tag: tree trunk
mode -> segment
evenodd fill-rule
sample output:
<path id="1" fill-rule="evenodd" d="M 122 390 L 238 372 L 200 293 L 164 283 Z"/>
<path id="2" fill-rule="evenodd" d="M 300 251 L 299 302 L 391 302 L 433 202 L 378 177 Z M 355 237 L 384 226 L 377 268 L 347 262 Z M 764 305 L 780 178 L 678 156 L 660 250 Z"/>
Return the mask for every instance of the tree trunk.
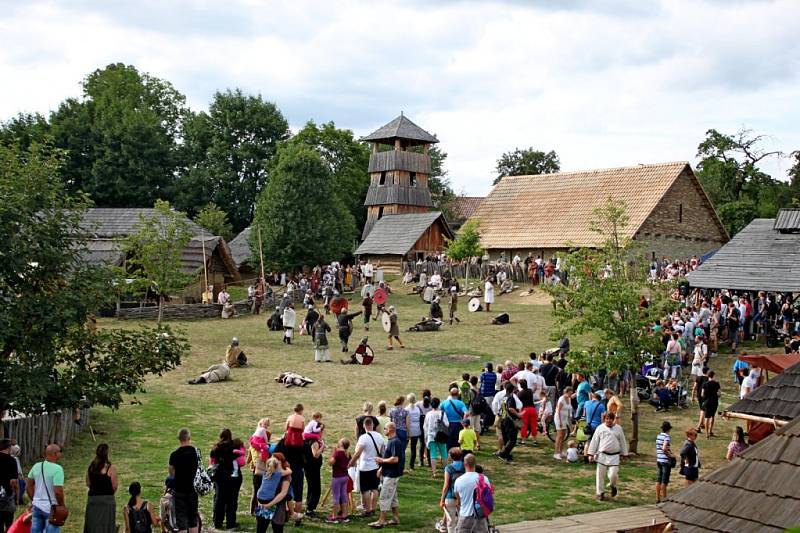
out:
<path id="1" fill-rule="evenodd" d="M 163 296 L 159 296 L 158 303 L 158 314 L 157 325 L 160 327 L 162 321 L 163 315 Z"/>
<path id="2" fill-rule="evenodd" d="M 640 402 L 635 384 L 635 381 L 630 385 L 629 394 L 631 409 L 632 435 L 629 444 L 629 450 L 631 454 L 637 454 L 638 439 L 639 433 L 639 404 Z"/>

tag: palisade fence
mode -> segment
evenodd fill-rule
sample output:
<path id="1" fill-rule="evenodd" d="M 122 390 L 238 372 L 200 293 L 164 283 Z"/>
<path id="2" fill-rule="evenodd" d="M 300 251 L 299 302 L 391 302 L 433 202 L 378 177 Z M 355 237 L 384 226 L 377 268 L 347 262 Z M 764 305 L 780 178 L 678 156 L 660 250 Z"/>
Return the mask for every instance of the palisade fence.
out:
<path id="1" fill-rule="evenodd" d="M 90 411 L 88 405 L 74 410 L 59 411 L 37 415 L 21 415 L 9 416 L 2 419 L 2 433 L 5 438 L 15 438 L 21 449 L 20 460 L 24 465 L 44 456 L 46 445 L 53 443 L 66 447 L 90 422 Z"/>
<path id="2" fill-rule="evenodd" d="M 449 275 L 463 281 L 467 268 L 469 268 L 469 280 L 485 279 L 491 272 L 504 271 L 514 283 L 528 282 L 527 273 L 524 268 L 524 262 L 516 267 L 508 263 L 490 263 L 484 262 L 480 264 L 475 263 L 473 264 L 461 263 L 453 264 L 445 262 L 441 263 L 434 261 L 427 261 L 422 263 L 406 262 L 402 264 L 403 272 L 410 270 L 416 275 L 424 272 L 429 276 L 437 271 L 444 276 Z"/>

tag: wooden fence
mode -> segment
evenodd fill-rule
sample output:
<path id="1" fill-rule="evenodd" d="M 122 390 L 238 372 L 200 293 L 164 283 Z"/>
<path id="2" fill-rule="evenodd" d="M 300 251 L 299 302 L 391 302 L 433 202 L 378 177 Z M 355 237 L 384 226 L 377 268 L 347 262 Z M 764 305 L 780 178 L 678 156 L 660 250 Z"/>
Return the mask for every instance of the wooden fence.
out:
<path id="1" fill-rule="evenodd" d="M 491 263 L 473 264 L 459 263 L 455 264 L 430 261 L 429 262 L 415 263 L 403 262 L 403 273 L 409 269 L 417 275 L 424 271 L 428 276 L 437 271 L 444 276 L 448 275 L 456 278 L 460 280 L 464 279 L 467 268 L 469 266 L 469 280 L 485 279 L 490 272 L 495 272 L 504 271 L 515 283 L 528 282 L 527 273 L 524 269 L 524 263 L 515 268 L 510 263 Z"/>
<path id="2" fill-rule="evenodd" d="M 43 456 L 47 445 L 53 443 L 65 446 L 84 429 L 88 426 L 90 419 L 90 411 L 88 407 L 83 407 L 78 410 L 72 411 L 60 411 L 31 416 L 21 415 L 7 417 L 2 419 L 2 431 L 5 438 L 16 438 L 17 442 L 21 449 L 20 460 L 23 464 L 27 464 Z"/>

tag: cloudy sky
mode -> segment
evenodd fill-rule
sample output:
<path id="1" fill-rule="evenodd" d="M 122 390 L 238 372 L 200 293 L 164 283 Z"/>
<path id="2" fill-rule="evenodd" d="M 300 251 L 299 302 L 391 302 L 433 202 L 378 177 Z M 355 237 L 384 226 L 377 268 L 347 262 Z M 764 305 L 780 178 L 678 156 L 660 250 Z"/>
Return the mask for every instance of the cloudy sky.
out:
<path id="1" fill-rule="evenodd" d="M 765 149 L 800 150 L 800 0 L 688 0 L 414 1 L 361 1 L 151 0 L 132 2 L 97 0 L 32 1 L 0 0 L 0 121 L 22 111 L 50 112 L 67 96 L 79 96 L 79 82 L 88 72 L 112 62 L 123 62 L 172 82 L 195 110 L 205 109 L 214 91 L 238 87 L 277 103 L 295 130 L 308 120 L 332 121 L 363 136 L 397 116 L 401 110 L 423 128 L 437 135 L 449 156 L 446 165 L 455 190 L 482 195 L 489 191 L 497 156 L 520 146 L 558 152 L 564 171 L 678 160 L 694 161 L 697 145 L 709 127 L 732 133 L 744 126 L 767 136 Z M 790 163 L 786 160 L 772 162 L 764 169 L 783 179 Z"/>

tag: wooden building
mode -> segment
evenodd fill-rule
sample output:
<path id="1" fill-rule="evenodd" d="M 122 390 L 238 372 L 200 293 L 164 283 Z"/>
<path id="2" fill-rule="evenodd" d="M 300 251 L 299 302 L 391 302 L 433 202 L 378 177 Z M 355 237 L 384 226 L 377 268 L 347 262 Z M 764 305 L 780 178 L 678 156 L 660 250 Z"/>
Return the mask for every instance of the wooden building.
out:
<path id="1" fill-rule="evenodd" d="M 597 247 L 604 238 L 590 229 L 595 209 L 603 206 L 609 198 L 626 203 L 629 221 L 623 236 L 646 243 L 647 257 L 687 258 L 693 255 L 700 256 L 725 244 L 730 238 L 687 161 L 617 168 L 528 176 L 505 176 L 483 201 L 471 218 L 479 220 L 482 245 L 494 259 L 504 252 L 506 258 L 529 253 L 547 258 L 566 250 L 568 245 L 580 247 Z"/>
<path id="2" fill-rule="evenodd" d="M 243 279 L 249 279 L 256 278 L 260 275 L 258 263 L 253 261 L 250 245 L 250 238 L 252 231 L 252 227 L 247 227 L 228 243 L 232 258 L 239 273 Z"/>
<path id="3" fill-rule="evenodd" d="M 239 280 L 239 275 L 229 249 L 223 238 L 205 233 L 198 225 L 187 219 L 192 237 L 181 253 L 181 271 L 197 278 L 183 290 L 181 296 L 188 301 L 200 301 L 205 278 L 203 267 L 205 263 L 209 284 L 213 284 L 215 296 L 224 284 Z M 86 260 L 90 263 L 123 266 L 126 259 L 122 249 L 125 238 L 136 231 L 141 221 L 140 216 L 151 217 L 156 214 L 156 210 L 151 208 L 95 208 L 87 210 L 83 220 L 84 227 L 93 235 L 87 243 Z"/>
<path id="4" fill-rule="evenodd" d="M 444 250 L 445 237 L 452 238 L 453 234 L 441 212 L 431 210 L 433 206 L 428 186 L 431 169 L 429 146 L 439 141 L 402 114 L 394 120 L 362 139 L 371 143 L 372 147 L 368 168 L 370 183 L 365 202 L 367 209 L 367 219 L 362 232 L 362 243 L 355 253 L 361 258 L 379 261 L 390 272 L 400 272 L 402 260 L 435 255 Z"/>

